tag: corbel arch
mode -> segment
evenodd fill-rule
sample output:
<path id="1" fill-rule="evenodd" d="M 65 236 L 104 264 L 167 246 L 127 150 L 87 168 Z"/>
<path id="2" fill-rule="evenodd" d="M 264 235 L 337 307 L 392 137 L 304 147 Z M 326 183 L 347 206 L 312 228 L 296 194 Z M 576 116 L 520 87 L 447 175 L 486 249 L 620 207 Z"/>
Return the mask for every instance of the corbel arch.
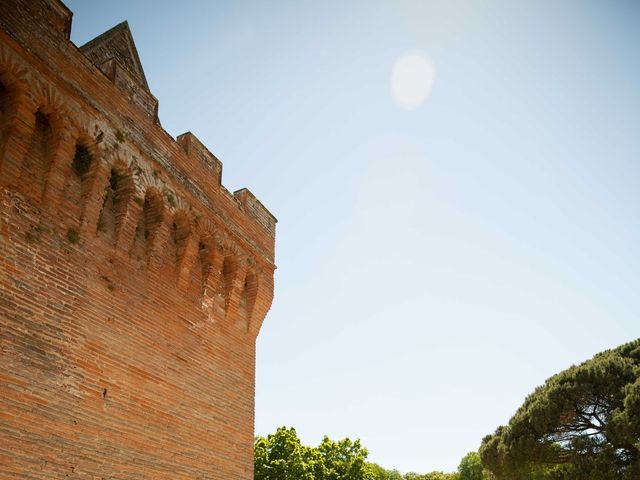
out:
<path id="1" fill-rule="evenodd" d="M 77 128 L 72 136 L 72 141 L 69 146 L 69 154 L 65 156 L 58 168 L 63 182 L 59 205 L 59 210 L 66 219 L 67 223 L 78 227 L 82 225 L 85 215 L 85 210 L 92 194 L 96 175 L 100 168 L 101 154 L 95 139 L 90 136 L 85 128 Z M 50 191 L 44 195 L 53 201 L 57 193 L 55 188 L 54 173 L 50 174 Z"/>
<path id="2" fill-rule="evenodd" d="M 193 220 L 187 210 L 183 209 L 178 209 L 173 212 L 172 221 L 170 228 L 169 241 L 168 240 L 169 260 L 171 263 L 179 268 L 184 260 L 189 239 L 193 234 Z"/>
<path id="3" fill-rule="evenodd" d="M 27 79 L 28 75 L 27 69 L 20 66 L 20 65 L 1 44 L 0 46 L 0 177 L 5 177 L 7 172 L 6 164 L 9 160 L 6 153 L 10 137 L 12 137 L 22 124 L 16 121 L 19 105 L 25 102 L 28 85 Z"/>
<path id="4" fill-rule="evenodd" d="M 211 297 L 208 287 L 212 276 L 215 276 L 215 268 L 216 250 L 214 237 L 211 232 L 198 228 L 193 233 L 191 238 L 194 239 L 188 244 L 187 257 L 185 258 L 183 278 L 187 270 L 189 271 L 185 282 L 187 295 L 190 299 L 206 308 L 207 306 L 207 298 Z"/>
<path id="5" fill-rule="evenodd" d="M 145 191 L 142 207 L 142 209 L 136 229 L 133 246 L 131 254 L 134 258 L 141 260 L 147 260 L 154 249 L 159 232 L 164 220 L 165 206 L 161 192 L 155 187 L 148 187 Z"/>
<path id="6" fill-rule="evenodd" d="M 118 242 L 129 211 L 129 207 L 133 201 L 136 191 L 132 173 L 128 164 L 118 157 L 110 166 L 107 173 L 107 181 L 105 182 L 102 205 L 96 226 L 96 234 L 115 246 Z"/>
<path id="7" fill-rule="evenodd" d="M 251 322 L 258 293 L 259 281 L 258 272 L 254 265 L 249 265 L 245 273 L 242 288 L 239 297 L 237 310 L 238 314 L 236 325 L 244 331 L 248 331 L 250 322 Z"/>
<path id="8" fill-rule="evenodd" d="M 3 75 L 0 74 L 0 151 L 3 151 L 5 132 L 8 126 L 10 117 L 11 117 L 12 104 L 14 100 L 14 94 L 11 88 L 11 84 L 5 80 Z"/>
<path id="9" fill-rule="evenodd" d="M 33 201 L 40 203 L 43 199 L 45 191 L 49 190 L 48 186 L 53 167 L 57 162 L 57 156 L 61 153 L 60 148 L 64 139 L 65 130 L 64 121 L 66 110 L 62 100 L 52 88 L 47 85 L 39 85 L 32 94 L 31 108 L 31 115 L 29 119 L 30 133 L 25 155 L 19 168 L 19 174 L 18 189 Z"/>

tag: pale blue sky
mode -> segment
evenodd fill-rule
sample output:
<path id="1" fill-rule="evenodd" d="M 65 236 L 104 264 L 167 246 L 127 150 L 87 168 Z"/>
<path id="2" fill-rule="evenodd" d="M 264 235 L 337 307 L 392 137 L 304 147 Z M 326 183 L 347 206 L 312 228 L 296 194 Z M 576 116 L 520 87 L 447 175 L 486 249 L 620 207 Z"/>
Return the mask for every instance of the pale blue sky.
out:
<path id="1" fill-rule="evenodd" d="M 276 297 L 258 340 L 256 434 L 268 434 L 281 425 L 294 425 L 305 443 L 317 444 L 323 436 L 361 438 L 374 462 L 404 471 L 454 470 L 463 454 L 478 447 L 483 436 L 508 420 L 527 394 L 551 375 L 604 349 L 640 337 L 640 54 L 640 3 L 616 1 L 347 1 L 211 2 L 125 1 L 95 2 L 67 1 L 74 14 L 72 39 L 79 45 L 124 19 L 129 21 L 152 92 L 160 99 L 160 120 L 172 136 L 191 130 L 224 162 L 223 182 L 230 190 L 248 186 L 278 218 Z M 437 72 L 431 97 L 414 112 L 400 109 L 391 99 L 389 81 L 395 59 L 415 48 L 431 57 Z"/>

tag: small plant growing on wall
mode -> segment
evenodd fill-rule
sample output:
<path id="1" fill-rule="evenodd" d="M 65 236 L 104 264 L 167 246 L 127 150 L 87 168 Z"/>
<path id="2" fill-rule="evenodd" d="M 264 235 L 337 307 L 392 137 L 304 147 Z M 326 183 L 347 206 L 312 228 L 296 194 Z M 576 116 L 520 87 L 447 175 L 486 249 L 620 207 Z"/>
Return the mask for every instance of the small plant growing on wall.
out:
<path id="1" fill-rule="evenodd" d="M 75 229 L 74 228 L 70 228 L 67 232 L 67 238 L 70 243 L 75 244 L 79 242 L 80 238 L 79 232 Z"/>
<path id="2" fill-rule="evenodd" d="M 42 231 L 42 227 L 38 226 L 35 226 L 25 233 L 25 237 L 27 241 L 27 242 L 32 243 L 39 241 Z"/>

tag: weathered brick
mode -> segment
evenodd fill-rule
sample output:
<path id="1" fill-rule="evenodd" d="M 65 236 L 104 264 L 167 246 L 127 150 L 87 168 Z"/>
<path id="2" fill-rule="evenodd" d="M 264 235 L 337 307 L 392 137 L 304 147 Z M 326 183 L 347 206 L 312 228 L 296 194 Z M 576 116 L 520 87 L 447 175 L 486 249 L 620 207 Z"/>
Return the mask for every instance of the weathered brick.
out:
<path id="1" fill-rule="evenodd" d="M 221 185 L 222 164 L 191 132 L 174 139 L 163 130 L 157 117 L 158 101 L 151 95 L 126 22 L 79 48 L 70 42 L 71 12 L 58 0 L 3 0 L 0 12 L 0 477 L 8 479 L 252 479 L 253 471 L 255 340 L 273 297 L 275 219 L 246 188 L 232 194 Z"/>

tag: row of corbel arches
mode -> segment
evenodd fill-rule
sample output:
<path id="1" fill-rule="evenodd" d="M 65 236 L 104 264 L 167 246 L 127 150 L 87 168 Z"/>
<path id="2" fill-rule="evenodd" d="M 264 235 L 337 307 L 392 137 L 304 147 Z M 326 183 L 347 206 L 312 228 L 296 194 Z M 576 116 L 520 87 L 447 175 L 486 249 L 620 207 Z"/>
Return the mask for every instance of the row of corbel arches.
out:
<path id="1" fill-rule="evenodd" d="M 29 88 L 29 82 L 0 65 L 0 182 L 18 191 L 43 214 L 56 215 L 73 241 L 84 241 L 90 236 L 104 242 L 120 254 L 127 254 L 141 269 L 152 270 L 175 281 L 179 290 L 200 304 L 214 318 L 231 319 L 244 328 L 249 328 L 260 285 L 259 269 L 255 262 L 221 231 L 193 211 L 183 200 L 152 181 L 149 175 L 133 175 L 131 166 L 116 155 L 105 155 L 87 129 L 75 124 L 60 98 L 48 87 Z"/>
<path id="2" fill-rule="evenodd" d="M 104 192 L 101 197 L 102 203 L 95 227 L 96 235 L 116 248 L 127 252 L 132 260 L 148 268 L 160 271 L 174 277 L 180 290 L 202 304 L 214 317 L 221 318 L 233 317 L 242 322 L 247 321 L 252 315 L 259 287 L 259 268 L 254 260 L 246 254 L 227 236 L 210 222 L 203 219 L 181 204 L 173 208 L 167 200 L 168 196 L 155 186 L 136 187 L 130 167 L 123 162 L 116 162 L 109 170 Z"/>

